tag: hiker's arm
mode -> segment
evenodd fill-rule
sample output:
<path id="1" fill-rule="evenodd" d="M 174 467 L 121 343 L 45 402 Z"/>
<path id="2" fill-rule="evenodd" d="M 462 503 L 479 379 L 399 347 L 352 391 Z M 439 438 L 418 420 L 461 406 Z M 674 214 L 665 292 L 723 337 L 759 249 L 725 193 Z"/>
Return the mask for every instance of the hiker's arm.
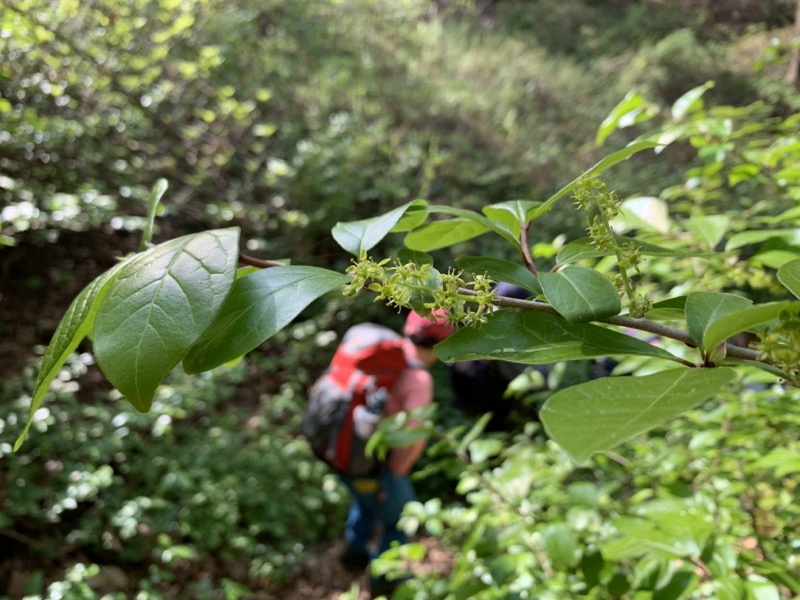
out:
<path id="1" fill-rule="evenodd" d="M 407 475 L 412 469 L 417 460 L 423 454 L 426 444 L 426 440 L 421 440 L 409 446 L 402 448 L 395 449 L 390 456 L 387 465 L 391 473 L 395 475 Z"/>
<path id="2" fill-rule="evenodd" d="M 433 400 L 433 381 L 430 373 L 423 369 L 410 369 L 400 377 L 392 391 L 391 413 L 410 410 L 430 404 Z M 395 475 L 406 475 L 411 471 L 415 463 L 423 453 L 427 444 L 427 440 L 421 440 L 408 446 L 393 450 L 387 462 L 388 469 Z M 419 423 L 412 422 L 408 423 L 412 426 Z"/>

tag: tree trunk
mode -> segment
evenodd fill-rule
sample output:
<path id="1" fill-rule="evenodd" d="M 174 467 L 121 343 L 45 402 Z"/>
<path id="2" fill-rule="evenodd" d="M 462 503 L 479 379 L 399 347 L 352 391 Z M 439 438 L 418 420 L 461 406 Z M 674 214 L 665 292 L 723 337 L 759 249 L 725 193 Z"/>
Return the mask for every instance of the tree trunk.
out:
<path id="1" fill-rule="evenodd" d="M 790 85 L 797 86 L 800 73 L 800 0 L 798 0 L 796 9 L 794 33 L 792 40 L 793 45 L 790 56 L 789 66 L 787 74 L 787 81 Z"/>

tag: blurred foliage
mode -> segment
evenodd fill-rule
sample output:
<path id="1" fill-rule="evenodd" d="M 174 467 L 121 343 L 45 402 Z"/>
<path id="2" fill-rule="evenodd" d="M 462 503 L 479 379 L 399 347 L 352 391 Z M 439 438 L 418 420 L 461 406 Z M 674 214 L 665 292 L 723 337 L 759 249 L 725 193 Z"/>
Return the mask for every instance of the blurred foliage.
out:
<path id="1" fill-rule="evenodd" d="M 5 0 L 0 11 L 0 249 L 21 239 L 57 243 L 60 230 L 138 231 L 143 225 L 148 189 L 161 176 L 170 182 L 159 236 L 239 224 L 247 252 L 340 268 L 347 259 L 328 234 L 335 222 L 373 216 L 416 197 L 476 209 L 494 201 L 544 198 L 602 155 L 592 143 L 597 125 L 630 87 L 639 88 L 664 112 L 687 89 L 714 79 L 708 102 L 749 105 L 734 115 L 706 113 L 701 134 L 655 158 L 637 157 L 619 166 L 615 187 L 623 194 L 650 194 L 670 201 L 670 217 L 682 222 L 727 212 L 761 209 L 760 196 L 774 198 L 759 219 L 776 218 L 796 200 L 797 187 L 772 167 L 748 177 L 775 132 L 776 119 L 798 109 L 797 93 L 783 82 L 784 57 L 778 50 L 794 4 L 788 1 L 666 3 L 628 1 L 456 2 L 349 0 L 50 1 Z M 362 298 L 348 305 L 336 300 L 264 345 L 248 362 L 190 380 L 176 375 L 158 392 L 156 411 L 142 416 L 91 383 L 91 359 L 76 354 L 56 380 L 55 401 L 40 410 L 23 454 L 9 452 L 28 407 L 33 372 L 2 382 L 0 413 L 0 536 L 42 564 L 29 581 L 31 596 L 93 598 L 97 564 L 122 564 L 140 598 L 161 598 L 175 589 L 196 598 L 246 598 L 251 587 L 288 577 L 311 543 L 338 535 L 344 508 L 342 491 L 294 434 L 304 387 L 322 367 L 337 333 L 359 318 L 388 318 L 382 307 Z M 435 597 L 447 589 L 478 597 L 507 597 L 549 582 L 553 597 L 637 593 L 636 598 L 677 598 L 684 589 L 714 597 L 773 597 L 770 585 L 791 591 L 796 545 L 796 397 L 778 390 L 754 391 L 688 415 L 680 424 L 578 467 L 540 437 L 535 425 L 513 439 L 495 433 L 467 444 L 469 469 L 450 452 L 453 439 L 435 446 L 426 464 L 425 504 L 410 507 L 407 522 L 448 540 L 457 562 L 451 585 L 432 575 L 411 583 Z M 642 549 L 637 533 L 673 524 L 690 513 L 699 533 L 677 528 L 670 557 Z M 536 238 L 546 244 L 562 232 L 579 233 L 584 223 L 567 207 Z M 794 244 L 754 241 L 745 249 L 772 267 Z M 694 263 L 653 264 L 653 276 L 678 285 L 694 272 Z M 739 279 L 767 296 L 773 291 L 742 264 L 711 287 Z M 440 415 L 439 429 L 455 437 L 464 421 L 453 413 Z M 451 497 L 453 480 L 460 482 L 456 507 L 437 503 L 435 496 Z M 736 182 L 720 177 L 721 166 L 740 166 Z M 726 145 L 739 134 L 751 142 L 730 153 Z M 236 399 L 249 386 L 263 390 L 256 399 Z M 629 137 L 617 130 L 608 140 L 621 146 Z M 491 242 L 482 242 L 481 253 L 503 253 Z M 197 579 L 198 565 L 211 569 L 212 579 Z M 697 232 L 697 246 L 715 241 Z M 441 488 L 431 473 L 448 475 Z M 719 531 L 705 535 L 711 519 Z"/>
<path id="2" fill-rule="evenodd" d="M 546 442 L 535 423 L 515 438 L 501 433 L 480 436 L 461 427 L 440 432 L 438 445 L 448 447 L 443 460 L 452 461 L 453 451 L 460 458 L 459 502 L 442 503 L 437 497 L 407 506 L 403 522 L 412 533 L 421 530 L 444 540 L 456 560 L 451 573 L 426 573 L 405 584 L 394 598 L 554 598 L 770 598 L 793 597 L 800 592 L 800 569 L 796 549 L 800 512 L 794 500 L 800 484 L 796 442 L 799 431 L 797 391 L 766 387 L 744 376 L 745 392 L 697 408 L 672 425 L 577 466 L 554 443 Z M 377 567 L 384 572 L 404 572 L 413 561 L 401 551 L 383 555 Z"/>
<path id="3" fill-rule="evenodd" d="M 12 453 L 13 436 L 28 409 L 29 397 L 22 391 L 31 383 L 18 379 L 4 384 L 0 432 L 0 450 L 3 467 L 0 497 L 0 532 L 13 554 L 36 539 L 29 549 L 39 556 L 42 582 L 57 578 L 62 564 L 69 561 L 74 548 L 100 565 L 117 564 L 129 571 L 129 590 L 151 586 L 157 599 L 172 589 L 191 589 L 202 575 L 201 565 L 212 559 L 216 587 L 226 575 L 246 586 L 264 581 L 279 582 L 291 574 L 309 546 L 341 526 L 346 491 L 311 452 L 306 443 L 295 438 L 306 381 L 300 371 L 291 379 L 283 379 L 289 364 L 315 362 L 308 356 L 331 338 L 318 332 L 310 321 L 287 331 L 274 341 L 283 351 L 275 355 L 267 348 L 259 363 L 225 368 L 191 379 L 176 373 L 159 391 L 154 412 L 143 414 L 123 407 L 118 393 L 96 392 L 102 402 L 82 403 L 77 393 L 93 389 L 90 376 L 95 368 L 90 354 L 76 354 L 62 370 L 52 389 L 56 401 L 38 411 L 35 418 L 36 441 L 19 454 Z M 257 379 L 263 392 L 253 399 L 238 392 L 249 377 Z M 15 567 L 24 572 L 34 566 L 23 561 Z"/>

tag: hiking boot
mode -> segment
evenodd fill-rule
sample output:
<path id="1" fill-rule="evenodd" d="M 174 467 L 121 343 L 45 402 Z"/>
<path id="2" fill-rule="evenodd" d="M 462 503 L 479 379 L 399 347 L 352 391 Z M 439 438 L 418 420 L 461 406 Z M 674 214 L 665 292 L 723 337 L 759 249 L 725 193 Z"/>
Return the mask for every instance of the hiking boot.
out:
<path id="1" fill-rule="evenodd" d="M 347 547 L 342 553 L 339 558 L 340 563 L 345 569 L 356 571 L 363 571 L 369 565 L 370 557 L 368 552 Z"/>

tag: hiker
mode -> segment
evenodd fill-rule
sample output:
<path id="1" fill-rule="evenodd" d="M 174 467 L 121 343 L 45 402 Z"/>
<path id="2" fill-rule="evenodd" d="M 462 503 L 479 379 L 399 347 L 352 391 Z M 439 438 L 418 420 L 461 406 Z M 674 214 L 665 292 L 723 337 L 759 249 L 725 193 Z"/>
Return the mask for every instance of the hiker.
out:
<path id="1" fill-rule="evenodd" d="M 452 327 L 440 312 L 428 318 L 412 311 L 406 319 L 402 336 L 388 328 L 372 323 L 359 324 L 347 330 L 335 353 L 329 368 L 311 388 L 301 428 L 317 454 L 336 470 L 353 497 L 345 528 L 345 549 L 340 558 L 345 568 L 364 569 L 372 559 L 396 543 L 406 543 L 406 535 L 396 527 L 404 505 L 416 498 L 408 475 L 426 447 L 426 441 L 422 440 L 391 451 L 384 464 L 364 455 L 364 448 L 379 419 L 430 404 L 433 400 L 433 379 L 426 369 L 437 362 L 432 346 L 450 336 Z M 377 523 L 383 525 L 382 536 L 376 550 L 372 553 L 369 546 Z"/>
<path id="2" fill-rule="evenodd" d="M 469 417 L 478 417 L 490 411 L 493 415 L 487 426 L 487 431 L 509 431 L 514 429 L 514 412 L 521 412 L 523 417 L 536 418 L 536 414 L 516 400 L 506 397 L 506 391 L 511 381 L 528 369 L 540 371 L 545 378 L 549 365 L 530 366 L 506 361 L 477 359 L 451 363 L 448 368 L 453 396 L 453 406 Z M 534 295 L 531 291 L 502 281 L 495 289 L 498 296 L 525 300 Z"/>

